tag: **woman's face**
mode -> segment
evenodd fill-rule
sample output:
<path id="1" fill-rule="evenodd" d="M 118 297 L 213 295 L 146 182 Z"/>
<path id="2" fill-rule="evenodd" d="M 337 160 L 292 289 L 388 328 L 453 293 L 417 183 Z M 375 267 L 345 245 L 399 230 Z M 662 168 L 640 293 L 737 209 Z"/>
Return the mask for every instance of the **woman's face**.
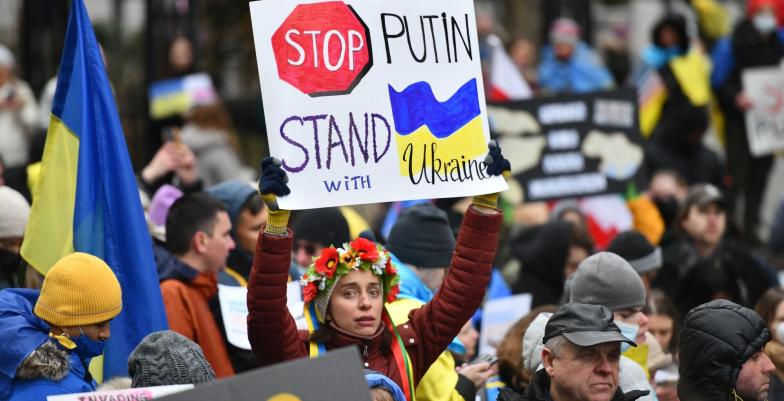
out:
<path id="1" fill-rule="evenodd" d="M 671 340 L 672 340 L 674 323 L 672 318 L 666 315 L 654 314 L 649 317 L 649 325 L 648 329 L 656 338 L 663 349 L 668 351 Z"/>
<path id="2" fill-rule="evenodd" d="M 775 333 L 776 335 L 776 329 L 777 325 L 784 322 L 784 300 L 777 305 L 772 321 L 769 322 L 769 329 L 774 339 L 776 338 Z"/>
<path id="3" fill-rule="evenodd" d="M 639 327 L 635 341 L 638 344 L 644 344 L 646 340 L 645 334 L 649 329 L 649 318 L 642 312 L 642 308 L 634 308 L 618 311 L 614 311 L 614 320 L 622 321 L 623 322 L 636 325 Z"/>
<path id="4" fill-rule="evenodd" d="M 328 312 L 328 316 L 338 328 L 358 336 L 370 336 L 375 334 L 380 324 L 384 301 L 383 289 L 379 277 L 367 270 L 353 270 L 338 280 L 331 296 Z"/>

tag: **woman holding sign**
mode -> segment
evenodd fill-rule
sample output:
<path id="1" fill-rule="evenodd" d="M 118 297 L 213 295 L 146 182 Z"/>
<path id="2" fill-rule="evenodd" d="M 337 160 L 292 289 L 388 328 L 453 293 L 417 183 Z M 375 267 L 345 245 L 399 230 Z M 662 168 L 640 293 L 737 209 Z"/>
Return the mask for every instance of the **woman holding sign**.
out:
<path id="1" fill-rule="evenodd" d="M 392 301 L 397 297 L 399 277 L 387 250 L 372 241 L 360 238 L 338 247 L 324 248 L 302 278 L 305 313 L 310 330 L 299 332 L 286 306 L 286 285 L 291 256 L 292 236 L 287 227 L 289 211 L 278 209 L 276 197 L 288 195 L 287 178 L 278 160 L 267 158 L 262 161 L 260 191 L 270 210 L 268 222 L 259 238 L 248 287 L 248 335 L 254 353 L 262 366 L 306 356 L 315 357 L 331 349 L 354 345 L 359 347 L 365 367 L 380 372 L 395 381 L 403 390 L 408 400 L 414 400 L 413 392 L 419 380 L 457 334 L 481 303 L 488 283 L 495 254 L 502 215 L 496 208 L 497 194 L 476 196 L 462 223 L 450 271 L 436 296 L 422 308 L 411 312 L 409 323 L 394 325 L 383 304 Z M 510 166 L 497 146 L 491 142 L 486 171 L 492 175 L 508 174 Z"/>

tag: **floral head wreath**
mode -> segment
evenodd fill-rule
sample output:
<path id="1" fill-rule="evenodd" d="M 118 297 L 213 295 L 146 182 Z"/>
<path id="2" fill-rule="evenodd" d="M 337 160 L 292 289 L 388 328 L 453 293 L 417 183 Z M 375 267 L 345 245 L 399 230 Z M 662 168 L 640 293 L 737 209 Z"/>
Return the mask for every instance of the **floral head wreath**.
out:
<path id="1" fill-rule="evenodd" d="M 342 248 L 329 247 L 323 248 L 319 257 L 314 258 L 314 262 L 307 270 L 300 280 L 303 290 L 303 300 L 307 303 L 312 301 L 317 297 L 323 294 L 330 294 L 336 282 L 343 276 L 354 270 L 366 270 L 381 278 L 383 292 L 386 302 L 391 302 L 395 300 L 399 292 L 399 276 L 395 267 L 392 263 L 388 251 L 372 241 L 362 238 L 358 238 L 348 243 L 344 243 Z"/>

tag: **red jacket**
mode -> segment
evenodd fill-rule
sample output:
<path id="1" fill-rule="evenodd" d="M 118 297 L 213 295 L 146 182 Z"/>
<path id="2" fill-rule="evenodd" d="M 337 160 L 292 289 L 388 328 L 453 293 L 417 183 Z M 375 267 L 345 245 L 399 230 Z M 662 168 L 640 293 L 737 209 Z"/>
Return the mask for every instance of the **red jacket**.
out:
<path id="1" fill-rule="evenodd" d="M 437 294 L 428 304 L 410 313 L 409 322 L 397 326 L 413 365 L 414 381 L 418 382 L 430 366 L 444 350 L 481 304 L 489 281 L 498 240 L 498 234 L 502 219 L 502 214 L 485 215 L 478 213 L 471 207 L 466 214 L 460 230 L 450 270 Z M 259 236 L 248 288 L 248 333 L 251 346 L 261 366 L 308 356 L 307 331 L 298 332 L 296 325 L 286 306 L 286 285 L 291 256 L 292 236 L 278 237 L 263 234 Z M 352 345 L 359 346 L 366 366 L 387 376 L 402 387 L 402 380 L 391 352 L 383 349 L 384 330 L 380 330 L 376 335 L 368 339 L 359 338 L 337 330 L 332 340 L 326 344 L 327 350 Z"/>

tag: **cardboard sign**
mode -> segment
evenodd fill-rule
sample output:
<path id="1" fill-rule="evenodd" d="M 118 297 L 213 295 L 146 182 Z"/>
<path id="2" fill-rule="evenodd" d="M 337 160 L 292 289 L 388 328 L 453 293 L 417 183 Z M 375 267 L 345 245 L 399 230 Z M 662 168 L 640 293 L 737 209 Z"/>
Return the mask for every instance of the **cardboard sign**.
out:
<path id="1" fill-rule="evenodd" d="M 162 398 L 166 401 L 208 401 L 221 400 L 244 401 L 319 401 L 330 400 L 353 401 L 367 401 L 371 399 L 357 348 L 351 347 L 328 352 L 325 356 L 314 359 L 305 358 L 244 373 L 231 378 L 200 386 L 193 390 Z"/>
<path id="2" fill-rule="evenodd" d="M 146 401 L 189 390 L 195 387 L 191 384 L 176 385 L 149 387 L 118 390 L 83 393 L 79 393 L 53 396 L 48 396 L 46 401 Z"/>
<path id="3" fill-rule="evenodd" d="M 746 69 L 742 72 L 743 90 L 752 101 L 753 107 L 745 113 L 745 119 L 750 152 L 755 156 L 769 155 L 784 148 L 784 69 L 777 67 Z"/>
<path id="4" fill-rule="evenodd" d="M 513 156 L 512 173 L 521 184 L 525 201 L 538 201 L 613 193 L 625 193 L 632 182 L 639 189 L 643 188 L 643 140 L 639 133 L 638 122 L 637 100 L 634 90 L 625 89 L 581 95 L 541 98 L 487 106 L 493 134 L 499 136 L 505 154 Z"/>
<path id="5" fill-rule="evenodd" d="M 282 208 L 297 209 L 429 198 L 454 197 L 497 192 L 507 188 L 502 178 L 487 176 L 483 162 L 489 137 L 473 5 L 472 0 L 365 0 L 349 1 L 263 0 L 250 3 L 251 15 L 269 144 L 270 154 L 282 160 L 282 168 L 288 172 L 291 195 L 278 199 Z"/>
<path id="6" fill-rule="evenodd" d="M 181 115 L 187 112 L 193 107 L 197 105 L 201 105 L 210 104 L 217 101 L 217 95 L 211 79 L 206 73 L 197 73 L 178 78 L 155 82 L 149 86 L 149 110 L 150 116 L 154 119 L 159 119 L 177 115 Z"/>
<path id="7" fill-rule="evenodd" d="M 520 294 L 512 296 L 487 301 L 484 306 L 482 314 L 482 320 L 479 344 L 479 354 L 486 354 L 495 355 L 497 346 L 509 330 L 516 322 L 530 311 L 532 299 L 531 294 Z"/>
<path id="8" fill-rule="evenodd" d="M 247 318 L 248 314 L 247 301 L 247 288 L 243 287 L 218 284 L 218 291 L 219 301 L 227 339 L 231 344 L 239 348 L 249 350 L 251 349 L 248 337 L 247 326 Z M 304 302 L 302 301 L 301 286 L 297 281 L 288 283 L 287 290 L 287 306 L 299 329 L 307 329 L 307 324 L 304 318 Z"/>

